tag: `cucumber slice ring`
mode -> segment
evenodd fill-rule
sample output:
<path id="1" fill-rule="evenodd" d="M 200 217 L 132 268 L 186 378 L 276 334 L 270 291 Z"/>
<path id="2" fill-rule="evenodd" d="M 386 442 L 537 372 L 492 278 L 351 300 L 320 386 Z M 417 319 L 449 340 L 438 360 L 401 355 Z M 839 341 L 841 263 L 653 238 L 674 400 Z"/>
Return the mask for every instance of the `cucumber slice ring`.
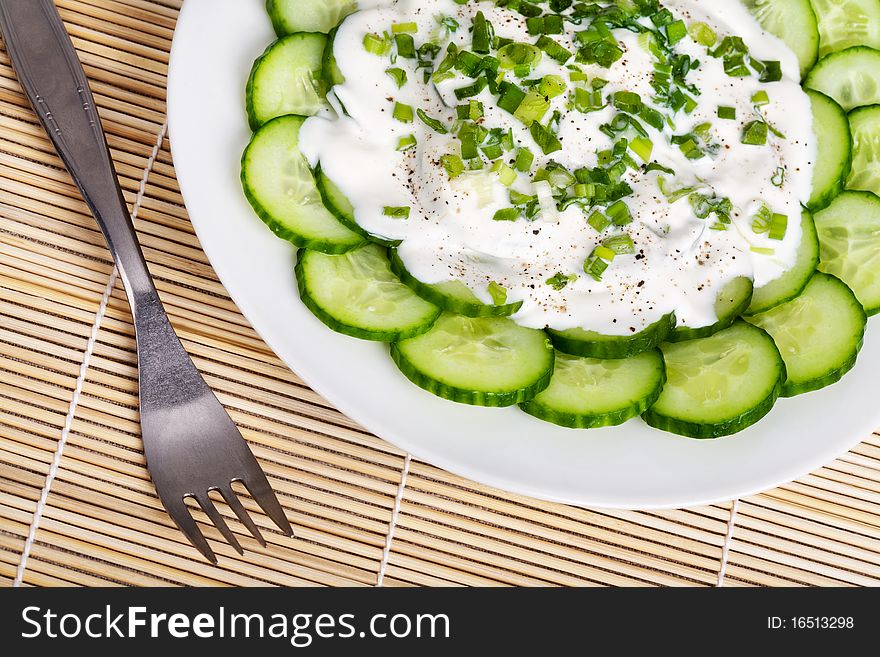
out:
<path id="1" fill-rule="evenodd" d="M 619 336 L 609 336 L 578 328 L 566 330 L 547 330 L 554 345 L 560 351 L 570 355 L 600 359 L 619 359 L 628 358 L 653 349 L 665 340 L 676 326 L 676 319 L 674 313 L 670 313 L 636 334 Z"/>
<path id="2" fill-rule="evenodd" d="M 821 248 L 819 270 L 836 276 L 850 287 L 864 307 L 869 316 L 880 313 L 880 197 L 870 192 L 846 191 L 839 196 L 824 210 L 814 215 Z"/>
<path id="3" fill-rule="evenodd" d="M 849 116 L 849 122 L 851 127 L 853 140 L 853 164 L 847 187 L 852 190 L 869 191 L 880 196 L 880 105 L 873 105 L 853 110 Z"/>
<path id="4" fill-rule="evenodd" d="M 726 285 L 720 293 L 715 305 L 715 310 L 719 321 L 706 327 L 692 328 L 685 326 L 676 327 L 666 339 L 670 342 L 679 342 L 709 337 L 729 327 L 746 311 L 750 304 L 753 296 L 753 282 L 746 278 L 736 278 Z"/>
<path id="5" fill-rule="evenodd" d="M 452 281 L 436 284 L 424 284 L 409 273 L 395 250 L 391 250 L 389 254 L 392 270 L 403 282 L 409 286 L 420 296 L 449 312 L 470 317 L 504 317 L 512 315 L 520 309 L 522 302 L 499 305 L 491 305 L 483 303 L 466 285 L 459 281 Z"/>
<path id="6" fill-rule="evenodd" d="M 417 296 L 393 275 L 383 248 L 369 244 L 343 255 L 327 255 L 312 251 L 300 251 L 295 272 L 301 299 L 317 318 L 337 332 L 361 339 L 386 342 L 409 338 L 428 331 L 440 314 L 440 309 Z"/>
<path id="7" fill-rule="evenodd" d="M 813 192 L 807 205 L 813 213 L 825 207 L 844 189 L 847 178 L 850 174 L 853 158 L 853 142 L 850 123 L 845 112 L 833 99 L 815 90 L 805 90 L 811 101 L 814 128 L 818 143 L 818 151 L 821 155 L 817 160 L 813 177 Z"/>
<path id="8" fill-rule="evenodd" d="M 818 57 L 820 40 L 816 14 L 809 0 L 743 0 L 744 4 L 759 22 L 764 29 L 781 39 L 798 57 L 802 77 L 814 65 Z"/>
<path id="9" fill-rule="evenodd" d="M 357 222 L 354 216 L 354 209 L 350 202 L 334 183 L 329 179 L 318 164 L 315 173 L 316 185 L 325 206 L 329 212 L 345 226 L 352 231 L 362 236 L 363 238 L 386 247 L 393 247 L 399 245 L 400 240 L 388 240 L 374 235 L 363 229 Z"/>
<path id="10" fill-rule="evenodd" d="M 767 332 L 740 320 L 728 328 L 708 338 L 675 344 L 667 343 L 662 346 L 667 372 L 667 382 L 657 402 L 643 414 L 643 419 L 652 427 L 692 438 L 705 439 L 716 438 L 736 433 L 759 421 L 772 409 L 782 390 L 786 377 L 785 365 L 777 347 Z"/>
<path id="11" fill-rule="evenodd" d="M 817 15 L 820 38 L 820 56 L 858 45 L 880 48 L 880 0 L 812 0 Z"/>
<path id="12" fill-rule="evenodd" d="M 802 240 L 794 266 L 785 272 L 782 276 L 755 290 L 750 305 L 745 314 L 752 315 L 764 312 L 789 301 L 799 296 L 810 281 L 819 263 L 819 241 L 814 221 L 810 213 L 804 209 L 802 216 Z"/>
<path id="13" fill-rule="evenodd" d="M 357 0 L 267 0 L 266 8 L 276 33 L 281 36 L 297 32 L 319 32 L 326 33 L 338 25 L 348 15 L 357 10 Z"/>
<path id="14" fill-rule="evenodd" d="M 658 399 L 666 379 L 664 361 L 660 351 L 655 349 L 627 359 L 608 360 L 578 357 L 557 352 L 554 373 L 548 388 L 529 401 L 521 404 L 521 410 L 540 419 L 569 428 L 584 429 L 619 425 L 641 414 Z"/>
<path id="15" fill-rule="evenodd" d="M 747 320 L 767 331 L 774 339 L 786 364 L 788 376 L 782 391 L 783 396 L 789 397 L 820 389 L 838 381 L 854 366 L 863 342 L 867 317 L 861 305 L 849 288 L 836 277 L 816 272 L 801 296 L 768 312 Z"/>
<path id="16" fill-rule="evenodd" d="M 880 103 L 880 50 L 862 46 L 855 46 L 826 56 L 818 62 L 808 75 L 804 83 L 804 87 L 816 90 L 832 98 L 846 111 L 862 106 Z"/>
<path id="17" fill-rule="evenodd" d="M 328 212 L 321 201 L 312 173 L 298 146 L 298 132 L 305 118 L 291 115 L 276 118 L 263 125 L 252 138 L 242 157 L 241 179 L 245 195 L 257 215 L 279 237 L 301 247 L 328 253 L 344 253 L 365 243 L 362 237 L 347 228 Z"/>
<path id="18" fill-rule="evenodd" d="M 403 374 L 418 386 L 443 398 L 466 404 L 496 407 L 509 406 L 529 400 L 548 386 L 554 369 L 554 351 L 544 331 L 524 328 L 505 318 L 471 318 L 443 313 L 428 333 L 391 345 L 391 356 Z"/>
<path id="19" fill-rule="evenodd" d="M 322 34 L 299 33 L 282 38 L 271 44 L 254 63 L 246 86 L 246 109 L 250 126 L 253 132 L 268 121 L 279 116 L 290 115 L 313 116 L 327 106 L 325 95 L 326 89 L 323 80 L 323 55 L 327 38 Z"/>

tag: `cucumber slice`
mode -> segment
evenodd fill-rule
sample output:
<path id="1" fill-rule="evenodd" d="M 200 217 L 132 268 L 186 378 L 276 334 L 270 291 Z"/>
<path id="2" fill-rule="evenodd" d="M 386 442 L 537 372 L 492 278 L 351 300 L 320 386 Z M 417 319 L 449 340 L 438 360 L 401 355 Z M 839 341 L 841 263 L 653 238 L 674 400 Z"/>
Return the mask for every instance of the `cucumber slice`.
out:
<path id="1" fill-rule="evenodd" d="M 601 359 L 619 359 L 628 358 L 655 348 L 666 339 L 676 325 L 675 313 L 670 313 L 641 331 L 632 335 L 615 336 L 605 335 L 580 328 L 561 330 L 548 329 L 548 332 L 554 345 L 558 350 L 570 355 Z"/>
<path id="2" fill-rule="evenodd" d="M 715 310 L 718 321 L 710 326 L 695 328 L 684 326 L 678 326 L 665 338 L 670 342 L 679 342 L 708 337 L 731 326 L 739 316 L 743 314 L 750 305 L 753 294 L 753 282 L 746 278 L 736 278 L 731 281 L 721 290 L 715 305 Z"/>
<path id="3" fill-rule="evenodd" d="M 820 243 L 820 270 L 838 277 L 851 288 L 870 316 L 880 312 L 880 197 L 870 192 L 845 191 L 833 201 L 829 207 L 814 216 Z"/>
<path id="4" fill-rule="evenodd" d="M 317 32 L 326 33 L 340 24 L 345 17 L 357 10 L 357 4 L 355 0 L 267 0 L 266 7 L 274 28 L 279 37 L 298 32 Z"/>
<path id="5" fill-rule="evenodd" d="M 342 255 L 328 255 L 308 250 L 300 252 L 295 271 L 302 301 L 320 320 L 335 331 L 362 339 L 388 342 L 416 336 L 430 329 L 440 313 L 440 309 L 417 296 L 392 273 L 384 249 L 376 245 L 368 244 Z"/>
<path id="6" fill-rule="evenodd" d="M 816 16 L 809 0 L 743 0 L 744 4 L 760 23 L 764 29 L 782 40 L 797 56 L 803 77 L 815 63 L 818 57 L 820 39 Z"/>
<path id="7" fill-rule="evenodd" d="M 825 207 L 842 191 L 852 163 L 852 138 L 846 113 L 834 100 L 819 92 L 812 90 L 806 90 L 811 101 L 814 129 L 818 142 L 818 156 L 814 171 L 812 195 L 807 206 L 814 212 Z"/>
<path id="8" fill-rule="evenodd" d="M 470 317 L 502 317 L 512 315 L 522 306 L 522 302 L 507 304 L 494 305 L 486 304 L 479 299 L 470 288 L 460 281 L 450 281 L 434 284 L 424 284 L 408 272 L 396 251 L 392 250 L 390 256 L 392 270 L 421 297 L 439 306 L 449 312 Z"/>
<path id="9" fill-rule="evenodd" d="M 755 290 L 746 314 L 751 315 L 764 312 L 791 300 L 800 295 L 812 277 L 819 263 L 819 243 L 814 221 L 810 213 L 804 209 L 802 216 L 802 240 L 794 266 L 777 279 Z"/>
<path id="10" fill-rule="evenodd" d="M 345 79 L 337 63 L 334 52 L 334 48 L 335 38 L 338 28 L 333 28 L 328 35 L 327 41 L 322 58 L 323 78 L 329 87 L 344 83 Z"/>
<path id="11" fill-rule="evenodd" d="M 862 46 L 855 46 L 826 56 L 818 62 L 808 75 L 804 83 L 805 87 L 819 91 L 832 98 L 846 111 L 865 105 L 880 104 L 880 50 Z"/>
<path id="12" fill-rule="evenodd" d="M 269 46 L 253 65 L 246 89 L 246 106 L 250 128 L 255 131 L 268 120 L 276 117 L 291 114 L 306 116 L 314 115 L 327 106 L 325 84 L 322 78 L 322 61 L 326 37 L 320 34 L 298 33 L 278 40 Z"/>
<path id="13" fill-rule="evenodd" d="M 557 352 L 554 372 L 548 388 L 529 401 L 521 404 L 522 410 L 540 419 L 565 427 L 582 429 L 618 425 L 641 414 L 655 402 L 659 396 L 666 378 L 663 357 L 659 350 L 653 349 L 628 359 L 616 359 L 608 360 L 578 357 Z"/>
<path id="14" fill-rule="evenodd" d="M 400 244 L 400 240 L 388 240 L 372 234 L 362 228 L 354 218 L 354 208 L 350 202 L 328 176 L 324 173 L 319 164 L 315 171 L 315 178 L 317 187 L 325 206 L 343 225 L 364 238 L 383 246 L 396 246 Z"/>
<path id="15" fill-rule="evenodd" d="M 854 365 L 863 342 L 867 317 L 861 305 L 849 288 L 836 277 L 817 272 L 800 296 L 763 314 L 753 317 L 748 320 L 767 331 L 775 341 L 785 363 L 788 377 L 781 394 L 788 397 L 820 389 L 841 379 Z"/>
<path id="16" fill-rule="evenodd" d="M 294 116 L 284 116 L 272 120 L 262 126 L 252 138 L 242 157 L 241 179 L 246 197 L 257 214 L 272 230 L 276 235 L 301 247 L 329 253 L 343 253 L 363 243 L 363 239 L 337 221 L 324 207 L 308 164 L 298 148 L 298 132 L 305 118 Z"/>
<path id="17" fill-rule="evenodd" d="M 858 44 L 880 49 L 880 0 L 811 0 L 817 14 L 820 39 L 820 57 Z"/>
<path id="18" fill-rule="evenodd" d="M 853 137 L 853 167 L 846 186 L 850 189 L 868 191 L 880 195 L 880 105 L 867 106 L 850 112 L 849 119 Z"/>
<path id="19" fill-rule="evenodd" d="M 667 382 L 657 402 L 642 415 L 645 420 L 652 427 L 694 438 L 715 438 L 736 433 L 755 423 L 767 414 L 776 402 L 786 378 L 785 365 L 773 340 L 765 331 L 740 320 L 728 328 L 710 337 L 676 344 L 666 343 L 662 347 L 667 373 Z"/>
<path id="20" fill-rule="evenodd" d="M 509 406 L 529 400 L 548 386 L 554 367 L 554 351 L 544 331 L 524 328 L 506 318 L 471 318 L 444 312 L 430 331 L 417 337 L 391 344 L 392 358 L 404 374 L 417 385 L 441 397 L 458 402 L 483 406 Z"/>

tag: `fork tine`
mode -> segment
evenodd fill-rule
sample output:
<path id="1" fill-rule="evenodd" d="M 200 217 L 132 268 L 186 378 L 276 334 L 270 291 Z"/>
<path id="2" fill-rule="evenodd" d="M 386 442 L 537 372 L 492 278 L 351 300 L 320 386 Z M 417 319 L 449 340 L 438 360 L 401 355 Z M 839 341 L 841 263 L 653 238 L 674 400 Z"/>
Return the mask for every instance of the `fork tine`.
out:
<path id="1" fill-rule="evenodd" d="M 264 547 L 266 547 L 266 541 L 248 513 L 240 501 L 234 490 L 228 487 L 224 487 L 217 489 L 243 525 L 247 528 L 257 541 Z"/>
<path id="2" fill-rule="evenodd" d="M 293 532 L 292 528 L 275 494 L 271 488 L 265 475 L 259 468 L 256 472 L 251 472 L 248 480 L 241 480 L 244 484 L 252 496 L 264 511 L 275 523 L 286 536 L 292 536 Z"/>
<path id="3" fill-rule="evenodd" d="M 237 539 L 230 529 L 222 516 L 217 510 L 212 500 L 206 495 L 201 495 L 196 498 L 199 504 L 214 525 L 220 532 L 227 541 L 239 554 L 243 554 L 243 550 Z"/>
<path id="4" fill-rule="evenodd" d="M 186 504 L 182 498 L 168 501 L 162 500 L 165 507 L 171 517 L 183 533 L 200 553 L 212 563 L 217 565 L 217 558 L 201 531 L 192 517 Z"/>

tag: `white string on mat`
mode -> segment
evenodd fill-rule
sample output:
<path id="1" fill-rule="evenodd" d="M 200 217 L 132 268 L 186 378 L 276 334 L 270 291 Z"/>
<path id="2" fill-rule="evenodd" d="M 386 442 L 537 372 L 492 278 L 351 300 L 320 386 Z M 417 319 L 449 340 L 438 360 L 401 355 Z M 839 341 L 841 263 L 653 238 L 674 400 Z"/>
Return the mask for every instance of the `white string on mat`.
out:
<path id="1" fill-rule="evenodd" d="M 36 507 L 12 587 L 21 587 L 27 564 L 50 492 L 51 487 L 57 474 L 84 386 L 89 365 L 107 307 L 118 277 L 118 269 L 114 266 L 103 294 L 90 333 L 69 407 L 54 456 Z M 137 217 L 145 195 L 148 180 L 165 138 L 168 126 L 167 120 L 163 125 L 146 164 L 131 213 L 132 219 Z"/>
<path id="2" fill-rule="evenodd" d="M 722 550 L 720 567 L 718 574 L 717 587 L 723 587 L 728 561 L 729 552 L 733 537 L 738 509 L 739 499 L 735 499 L 732 504 L 725 541 Z"/>
<path id="3" fill-rule="evenodd" d="M 390 553 L 400 509 L 405 489 L 411 461 L 411 455 L 407 453 L 405 459 L 400 482 L 395 499 L 385 545 L 378 575 L 376 587 L 383 587 L 385 573 L 387 569 Z"/>

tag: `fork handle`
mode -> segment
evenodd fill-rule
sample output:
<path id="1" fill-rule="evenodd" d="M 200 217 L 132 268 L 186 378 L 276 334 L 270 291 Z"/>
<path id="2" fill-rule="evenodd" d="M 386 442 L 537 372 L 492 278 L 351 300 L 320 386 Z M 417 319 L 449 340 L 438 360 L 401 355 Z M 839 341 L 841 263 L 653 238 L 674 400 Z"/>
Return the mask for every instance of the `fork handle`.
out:
<path id="1" fill-rule="evenodd" d="M 206 387 L 173 331 L 148 270 L 117 176 L 86 76 L 64 25 L 52 0 L 0 0 L 0 31 L 20 82 L 36 113 L 102 230 L 116 264 L 131 306 L 137 340 L 142 406 L 168 403 L 160 397 L 174 390 L 196 390 L 202 395 Z"/>

